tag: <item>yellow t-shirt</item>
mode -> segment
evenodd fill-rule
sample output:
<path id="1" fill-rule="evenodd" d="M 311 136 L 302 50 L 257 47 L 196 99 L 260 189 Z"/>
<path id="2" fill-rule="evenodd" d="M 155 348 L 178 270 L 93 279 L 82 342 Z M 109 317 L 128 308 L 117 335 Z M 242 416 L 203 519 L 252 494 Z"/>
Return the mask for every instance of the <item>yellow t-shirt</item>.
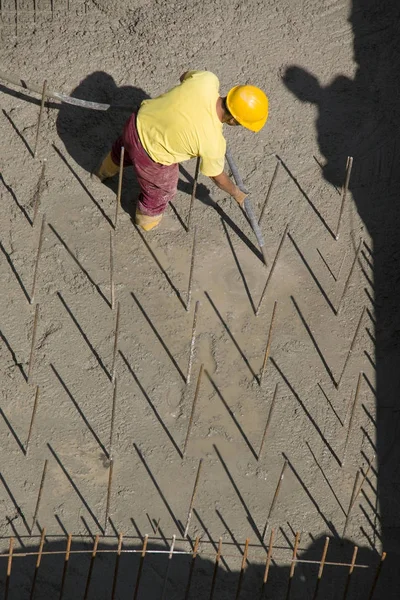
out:
<path id="1" fill-rule="evenodd" d="M 216 110 L 216 103 L 219 96 L 219 80 L 213 73 L 206 71 L 192 71 L 187 73 L 183 82 L 157 98 L 143 101 L 137 115 L 137 126 L 139 137 L 144 148 L 149 155 L 155 162 L 165 165 L 169 165 L 181 162 L 197 156 L 201 157 L 200 169 L 203 174 L 209 176 L 217 176 L 223 172 L 226 143 L 222 133 L 222 124 L 218 117 Z"/>

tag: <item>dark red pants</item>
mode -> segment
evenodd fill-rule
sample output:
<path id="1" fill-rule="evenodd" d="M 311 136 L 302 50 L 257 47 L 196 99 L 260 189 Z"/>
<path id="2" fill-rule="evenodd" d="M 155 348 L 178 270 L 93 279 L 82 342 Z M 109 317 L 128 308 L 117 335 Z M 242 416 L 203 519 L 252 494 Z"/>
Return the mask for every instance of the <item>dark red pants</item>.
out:
<path id="1" fill-rule="evenodd" d="M 138 200 L 138 207 L 141 212 L 146 215 L 153 216 L 163 213 L 169 201 L 173 199 L 177 191 L 178 176 L 179 174 L 178 164 L 168 165 L 162 165 L 153 161 L 146 152 L 143 147 L 139 138 L 136 126 L 136 115 L 134 112 L 126 122 L 122 134 L 115 142 L 112 147 L 111 154 L 112 159 L 115 164 L 120 164 L 121 147 L 125 147 L 124 160 L 124 166 L 133 166 L 141 189 L 141 193 Z"/>

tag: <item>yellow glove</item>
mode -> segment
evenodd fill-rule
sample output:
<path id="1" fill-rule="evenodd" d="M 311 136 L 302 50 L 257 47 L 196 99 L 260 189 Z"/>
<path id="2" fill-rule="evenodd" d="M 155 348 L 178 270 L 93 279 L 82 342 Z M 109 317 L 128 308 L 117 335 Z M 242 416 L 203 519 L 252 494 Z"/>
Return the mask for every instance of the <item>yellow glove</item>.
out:
<path id="1" fill-rule="evenodd" d="M 237 201 L 240 206 L 244 206 L 243 205 L 245 199 L 248 195 L 248 193 L 241 191 L 238 187 L 237 190 L 233 196 L 233 198 Z"/>

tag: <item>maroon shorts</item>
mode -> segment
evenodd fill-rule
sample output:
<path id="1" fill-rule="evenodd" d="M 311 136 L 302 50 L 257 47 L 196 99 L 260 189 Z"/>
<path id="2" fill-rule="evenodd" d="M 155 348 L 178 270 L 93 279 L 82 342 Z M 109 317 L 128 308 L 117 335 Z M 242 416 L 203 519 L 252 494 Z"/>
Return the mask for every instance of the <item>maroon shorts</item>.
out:
<path id="1" fill-rule="evenodd" d="M 146 215 L 153 216 L 163 213 L 169 201 L 173 199 L 177 191 L 177 187 L 179 171 L 178 164 L 168 165 L 164 165 L 154 162 L 146 152 L 140 141 L 136 126 L 136 115 L 134 112 L 126 122 L 122 134 L 115 142 L 112 147 L 111 154 L 112 159 L 115 164 L 120 164 L 121 147 L 124 146 L 125 150 L 124 157 L 124 166 L 132 165 L 134 169 L 141 189 L 141 193 L 138 200 L 138 207 L 141 212 Z"/>

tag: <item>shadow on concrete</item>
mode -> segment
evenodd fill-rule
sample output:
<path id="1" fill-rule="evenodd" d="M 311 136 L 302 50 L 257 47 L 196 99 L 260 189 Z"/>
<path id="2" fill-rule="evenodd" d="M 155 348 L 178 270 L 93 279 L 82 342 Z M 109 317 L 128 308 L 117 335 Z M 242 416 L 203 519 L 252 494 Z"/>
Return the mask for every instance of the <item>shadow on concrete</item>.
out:
<path id="1" fill-rule="evenodd" d="M 326 88 L 319 83 L 318 77 L 299 66 L 289 66 L 284 76 L 284 84 L 301 101 L 314 103 L 318 109 L 316 124 L 320 151 L 325 160 L 322 170 L 327 182 L 339 188 L 343 183 L 347 155 L 355 158 L 350 184 L 350 188 L 359 214 L 373 240 L 371 261 L 375 291 L 375 297 L 370 299 L 376 324 L 375 328 L 376 358 L 377 446 L 379 466 L 378 492 L 384 549 L 388 552 L 389 564 L 385 567 L 393 576 L 392 587 L 380 596 L 385 599 L 397 597 L 400 586 L 400 572 L 395 566 L 400 554 L 400 473 L 399 469 L 400 449 L 399 423 L 400 411 L 400 313 L 399 309 L 400 289 L 400 234 L 400 171 L 398 167 L 399 154 L 400 108 L 400 37 L 398 31 L 400 4 L 397 0 L 352 0 L 350 19 L 354 37 L 354 60 L 357 66 L 353 79 L 337 74 Z"/>
<path id="2" fill-rule="evenodd" d="M 147 550 L 165 551 L 163 554 L 147 554 L 143 562 L 143 569 L 139 577 L 143 539 L 132 536 L 122 538 L 122 551 L 131 550 L 117 557 L 118 540 L 113 536 L 100 539 L 97 554 L 91 565 L 91 552 L 94 542 L 94 534 L 91 540 L 89 536 L 74 536 L 67 566 L 65 560 L 67 540 L 50 536 L 45 538 L 43 552 L 53 552 L 42 556 L 40 567 L 36 570 L 37 556 L 14 557 L 7 585 L 6 567 L 7 559 L 3 557 L 0 582 L 2 591 L 8 585 L 10 599 L 20 600 L 30 597 L 34 580 L 34 599 L 41 600 L 61 597 L 65 600 L 84 598 L 100 600 L 135 598 L 142 600 L 164 599 L 173 600 L 208 600 L 212 597 L 221 600 L 259 600 L 266 599 L 283 600 L 288 597 L 290 566 L 278 566 L 273 557 L 266 585 L 263 589 L 266 553 L 250 543 L 247 565 L 241 578 L 242 551 L 238 553 L 236 542 L 225 542 L 222 547 L 222 555 L 217 569 L 215 563 L 217 543 L 204 539 L 201 543 L 200 552 L 193 564 L 192 555 L 194 541 L 176 543 L 175 550 L 185 550 L 188 554 L 175 554 L 170 561 L 168 555 L 171 539 L 163 541 L 160 537 L 150 535 Z M 379 561 L 367 550 L 359 549 L 356 564 L 372 566 L 368 568 L 355 568 L 348 585 L 347 600 L 368 599 Z M 317 584 L 318 564 L 297 563 L 290 586 L 290 599 L 297 600 L 314 597 Z M 343 598 L 348 579 L 349 567 L 334 566 L 327 564 L 318 588 L 318 598 L 326 600 Z M 343 545 L 331 539 L 327 555 L 327 562 L 350 562 L 353 555 L 353 545 L 346 541 Z M 302 560 L 320 561 L 325 541 L 324 537 L 314 540 L 311 551 L 299 552 Z M 275 556 L 285 554 L 290 558 L 293 551 L 293 542 L 286 533 L 275 546 Z M 39 552 L 40 534 L 31 538 L 20 538 L 24 545 L 24 552 Z M 377 593 L 384 579 L 383 574 L 377 585 Z M 114 551 L 108 553 L 100 552 L 107 549 Z M 91 569 L 91 574 L 88 588 L 88 577 Z M 138 585 L 137 596 L 133 595 Z M 253 560 L 257 553 L 258 561 Z M 15 554 L 22 552 L 16 549 Z M 211 595 L 212 586 L 215 592 Z"/>
<path id="3" fill-rule="evenodd" d="M 81 167 L 90 172 L 97 167 L 101 160 L 110 149 L 112 144 L 121 133 L 125 122 L 133 111 L 137 110 L 143 100 L 150 97 L 142 88 L 131 86 L 118 86 L 112 76 L 102 71 L 90 73 L 69 95 L 78 99 L 113 105 L 106 111 L 99 111 L 66 104 L 61 105 L 58 114 L 56 125 L 58 134 L 70 156 Z M 117 106 L 127 107 L 121 109 Z"/>

